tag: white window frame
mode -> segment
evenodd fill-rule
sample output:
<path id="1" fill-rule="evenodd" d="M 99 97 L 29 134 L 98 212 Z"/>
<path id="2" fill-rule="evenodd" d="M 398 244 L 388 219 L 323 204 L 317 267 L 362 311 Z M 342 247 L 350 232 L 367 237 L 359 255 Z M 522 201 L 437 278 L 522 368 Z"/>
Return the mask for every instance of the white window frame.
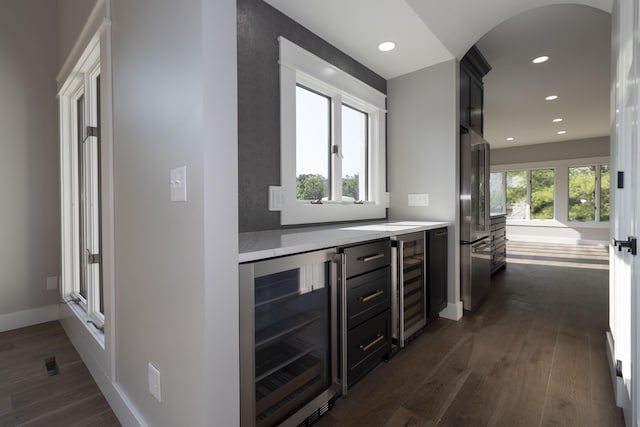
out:
<path id="1" fill-rule="evenodd" d="M 554 220 L 526 219 L 507 219 L 507 225 L 526 226 L 562 227 L 591 228 L 609 228 L 609 221 L 590 221 L 586 222 L 576 221 L 568 221 L 568 171 L 570 167 L 587 166 L 596 166 L 599 173 L 599 165 L 610 165 L 610 161 L 609 157 L 591 157 L 593 158 L 572 159 L 538 162 L 521 163 L 494 165 L 491 166 L 491 172 L 502 172 L 522 170 L 549 169 L 554 169 Z M 596 186 L 597 192 L 597 196 L 599 196 L 599 181 Z M 599 198 L 595 200 L 599 204 Z M 528 183 L 528 193 L 530 186 Z M 562 185 L 563 189 L 559 189 Z M 564 193 L 566 191 L 566 198 Z"/>
<path id="2" fill-rule="evenodd" d="M 280 36 L 280 94 L 281 116 L 281 186 L 284 193 L 283 204 L 277 210 L 281 210 L 281 225 L 385 218 L 388 205 L 388 193 L 386 193 L 386 108 L 386 96 L 380 92 L 284 38 Z M 332 154 L 332 175 L 329 179 L 332 187 L 332 200 L 324 201 L 320 204 L 313 204 L 308 201 L 296 200 L 296 85 L 301 85 L 327 96 L 332 100 L 332 144 L 338 146 L 338 153 Z M 368 200 L 361 204 L 342 201 L 341 127 L 340 114 L 343 103 L 368 114 L 369 153 L 368 158 Z"/>
<path id="3" fill-rule="evenodd" d="M 526 206 L 525 218 L 517 218 L 517 219 L 506 217 L 510 220 L 529 221 L 543 221 L 547 222 L 556 220 L 556 176 L 557 176 L 555 167 L 533 167 L 535 168 L 521 169 L 514 168 L 501 171 L 491 171 L 491 173 L 504 173 L 503 186 L 503 205 L 506 211 L 506 195 L 507 183 L 506 174 L 509 172 L 526 172 L 526 185 L 527 185 L 525 202 Z M 537 170 L 553 170 L 554 174 L 554 217 L 550 219 L 531 219 L 531 208 L 532 200 L 531 202 L 532 190 L 532 172 Z"/>
<path id="4" fill-rule="evenodd" d="M 110 34 L 110 21 L 103 12 L 110 9 L 104 1 L 97 1 L 88 22 L 58 76 L 59 88 L 58 92 L 60 123 L 61 234 L 62 270 L 60 291 L 63 301 L 86 327 L 103 349 L 105 348 L 105 329 L 113 326 L 112 312 L 114 267 L 113 262 L 113 166 L 112 119 Z M 79 235 L 78 142 L 77 101 L 81 95 L 85 95 L 85 126 L 98 126 L 96 77 L 100 76 L 100 120 L 101 194 L 102 200 L 101 213 L 102 237 L 100 255 L 102 267 L 102 278 L 104 315 L 100 310 L 100 286 L 87 286 L 87 299 L 80 295 Z"/>
<path id="5" fill-rule="evenodd" d="M 609 172 L 611 177 L 611 171 L 609 161 L 605 162 L 597 162 L 573 164 L 567 168 L 567 175 L 568 179 L 567 186 L 568 190 L 567 197 L 567 204 L 569 203 L 570 183 L 570 177 L 569 170 L 570 168 L 589 167 L 595 167 L 595 213 L 593 221 L 572 221 L 568 219 L 568 210 L 567 213 L 567 222 L 571 224 L 588 224 L 609 223 L 609 221 L 601 221 L 600 218 L 601 209 L 600 205 L 601 189 L 601 166 L 605 165 L 609 167 Z"/>

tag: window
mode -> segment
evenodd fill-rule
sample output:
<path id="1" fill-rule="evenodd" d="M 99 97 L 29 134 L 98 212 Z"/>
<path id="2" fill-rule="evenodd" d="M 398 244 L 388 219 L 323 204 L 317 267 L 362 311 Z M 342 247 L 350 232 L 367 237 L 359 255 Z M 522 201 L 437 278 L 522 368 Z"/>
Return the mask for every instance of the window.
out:
<path id="1" fill-rule="evenodd" d="M 296 200 L 316 200 L 329 199 L 331 195 L 329 181 L 331 174 L 330 164 L 331 136 L 331 98 L 297 85 L 296 90 Z"/>
<path id="2" fill-rule="evenodd" d="M 280 37 L 281 119 L 281 188 L 275 187 L 283 194 L 277 207 L 270 187 L 270 209 L 281 211 L 281 224 L 293 224 L 385 218 L 388 205 L 385 174 L 385 95 L 287 40 Z"/>
<path id="3" fill-rule="evenodd" d="M 610 174 L 608 165 L 590 165 L 586 166 L 569 167 L 569 213 L 568 217 L 569 221 L 589 222 L 598 221 L 609 221 L 610 211 Z"/>
<path id="4" fill-rule="evenodd" d="M 610 217 L 610 173 L 608 165 L 600 165 L 599 206 L 599 221 L 609 221 Z"/>
<path id="5" fill-rule="evenodd" d="M 524 219 L 528 217 L 527 212 L 527 171 L 510 171 L 506 173 L 506 212 L 508 218 L 517 219 Z"/>
<path id="6" fill-rule="evenodd" d="M 606 156 L 586 159 L 561 160 L 548 162 L 515 164 L 508 166 L 498 166 L 491 173 L 491 213 L 505 213 L 511 224 L 525 226 L 567 226 L 567 222 L 586 223 L 594 224 L 579 226 L 600 228 L 604 226 L 597 223 L 609 221 L 610 213 L 610 172 Z"/>
<path id="7" fill-rule="evenodd" d="M 555 169 L 543 169 L 519 170 L 491 173 L 491 209 L 492 213 L 506 212 L 508 219 L 520 219 L 547 220 L 554 219 Z M 505 207 L 502 212 L 502 202 Z"/>
<path id="8" fill-rule="evenodd" d="M 531 171 L 531 219 L 554 219 L 554 169 L 539 169 Z"/>
<path id="9" fill-rule="evenodd" d="M 505 207 L 505 174 L 501 172 L 492 172 L 490 175 L 490 214 L 501 214 L 506 212 Z"/>
<path id="10" fill-rule="evenodd" d="M 101 54 L 101 39 L 109 29 L 103 25 L 89 41 L 85 50 L 79 57 L 73 69 L 63 70 L 68 76 L 62 83 L 59 92 L 60 120 L 62 236 L 62 296 L 74 313 L 94 331 L 94 335 L 101 337 L 105 320 L 104 260 L 103 247 L 103 170 L 109 171 L 111 167 L 104 167 L 102 154 L 105 150 L 102 126 L 103 112 L 101 108 L 103 101 L 101 94 L 105 81 L 102 77 L 102 61 L 107 61 Z M 108 197 L 107 205 L 112 207 L 112 200 Z M 111 143 L 109 138 L 106 146 L 110 149 Z"/>

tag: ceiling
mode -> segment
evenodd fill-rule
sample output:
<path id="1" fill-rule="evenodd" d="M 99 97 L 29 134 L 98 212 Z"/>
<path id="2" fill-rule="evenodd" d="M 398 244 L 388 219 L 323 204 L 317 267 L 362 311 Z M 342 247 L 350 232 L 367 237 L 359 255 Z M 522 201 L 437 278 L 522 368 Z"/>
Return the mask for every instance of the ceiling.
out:
<path id="1" fill-rule="evenodd" d="M 390 79 L 454 58 L 460 59 L 475 42 L 493 68 L 485 78 L 485 137 L 495 148 L 602 136 L 609 133 L 609 115 L 610 13 L 613 0 L 449 0 L 324 0 L 310 1 L 288 0 L 264 0 L 385 78 Z M 395 41 L 397 48 L 390 52 L 379 52 L 376 45 L 387 40 Z M 552 57 L 548 62 L 534 67 L 530 60 L 540 53 Z M 564 136 L 554 133 L 561 128 L 550 120 L 556 116 L 563 117 L 562 130 L 568 131 Z M 551 103 L 540 98 L 553 92 L 560 98 Z M 512 142 L 506 141 L 507 136 L 517 138 Z"/>

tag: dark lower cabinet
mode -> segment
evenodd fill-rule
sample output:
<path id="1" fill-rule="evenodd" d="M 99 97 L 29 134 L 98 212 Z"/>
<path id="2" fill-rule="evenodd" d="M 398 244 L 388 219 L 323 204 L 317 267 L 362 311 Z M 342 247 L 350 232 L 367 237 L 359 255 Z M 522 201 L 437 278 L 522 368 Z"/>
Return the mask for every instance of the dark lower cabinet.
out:
<path id="1" fill-rule="evenodd" d="M 429 292 L 429 318 L 437 318 L 439 314 L 447 305 L 448 291 L 447 293 L 448 285 L 447 277 L 448 269 L 448 233 L 447 228 L 439 228 L 441 229 L 429 230 L 427 233 L 428 260 L 427 273 L 427 285 Z"/>
<path id="2" fill-rule="evenodd" d="M 360 379 L 391 354 L 391 324 L 390 305 L 391 277 L 390 269 L 391 243 L 389 239 L 385 239 L 339 249 L 342 254 L 342 269 L 339 281 L 341 313 L 339 323 L 340 368 L 339 374 L 343 395 L 347 393 L 348 388 Z"/>

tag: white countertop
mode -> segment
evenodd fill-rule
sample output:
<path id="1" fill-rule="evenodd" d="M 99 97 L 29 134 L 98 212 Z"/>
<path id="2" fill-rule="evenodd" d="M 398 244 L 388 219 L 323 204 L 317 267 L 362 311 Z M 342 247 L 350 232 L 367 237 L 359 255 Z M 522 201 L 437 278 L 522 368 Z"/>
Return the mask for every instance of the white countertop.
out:
<path id="1" fill-rule="evenodd" d="M 247 262 L 322 249 L 358 243 L 366 241 L 450 226 L 451 222 L 409 221 L 402 222 L 364 223 L 349 224 L 293 229 L 286 229 L 239 233 L 239 263 Z"/>

